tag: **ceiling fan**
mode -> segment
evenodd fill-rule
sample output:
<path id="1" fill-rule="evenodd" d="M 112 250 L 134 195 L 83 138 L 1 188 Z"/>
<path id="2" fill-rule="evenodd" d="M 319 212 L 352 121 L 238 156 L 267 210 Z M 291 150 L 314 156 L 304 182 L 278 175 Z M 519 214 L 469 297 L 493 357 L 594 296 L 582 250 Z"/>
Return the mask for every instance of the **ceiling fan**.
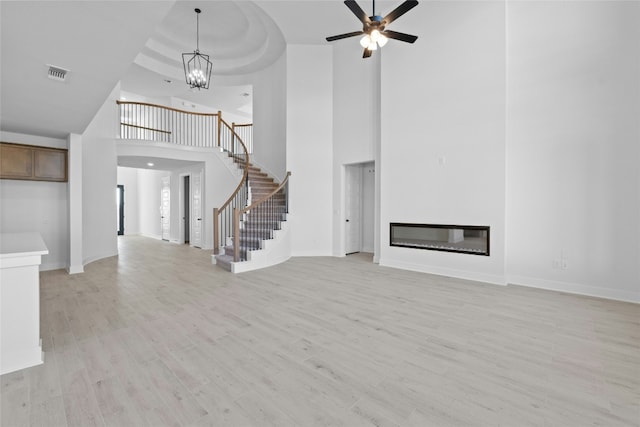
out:
<path id="1" fill-rule="evenodd" d="M 356 16 L 363 24 L 363 30 L 333 36 L 325 38 L 329 42 L 360 35 L 364 35 L 360 41 L 360 45 L 364 47 L 363 59 L 371 56 L 372 52 L 378 48 L 384 46 L 390 38 L 409 43 L 414 43 L 418 37 L 413 35 L 387 30 L 386 26 L 419 4 L 417 0 L 406 0 L 395 9 L 385 16 L 376 15 L 375 6 L 375 0 L 373 0 L 373 15 L 368 17 L 355 0 L 345 0 L 344 3 Z"/>

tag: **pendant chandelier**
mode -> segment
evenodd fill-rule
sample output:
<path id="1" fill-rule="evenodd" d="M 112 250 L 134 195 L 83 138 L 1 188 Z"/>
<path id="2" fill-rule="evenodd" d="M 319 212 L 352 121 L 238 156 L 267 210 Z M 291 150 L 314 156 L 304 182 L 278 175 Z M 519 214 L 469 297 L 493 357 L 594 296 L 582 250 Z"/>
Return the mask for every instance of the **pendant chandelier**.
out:
<path id="1" fill-rule="evenodd" d="M 212 63 L 209 59 L 209 55 L 204 55 L 199 52 L 199 15 L 202 11 L 198 8 L 196 8 L 197 28 L 196 33 L 197 39 L 196 50 L 192 53 L 183 53 L 182 56 L 186 82 L 191 88 L 204 89 L 208 89 L 211 78 L 212 67 Z"/>

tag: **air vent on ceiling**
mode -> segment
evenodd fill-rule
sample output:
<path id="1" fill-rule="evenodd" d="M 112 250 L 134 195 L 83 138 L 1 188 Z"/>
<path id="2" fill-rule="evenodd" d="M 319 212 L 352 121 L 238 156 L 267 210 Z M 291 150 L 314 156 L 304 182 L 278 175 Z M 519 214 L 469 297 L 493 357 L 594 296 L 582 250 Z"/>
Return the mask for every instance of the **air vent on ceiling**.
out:
<path id="1" fill-rule="evenodd" d="M 51 65 L 48 65 L 49 69 L 48 70 L 48 78 L 58 81 L 64 82 L 69 71 L 60 67 L 55 66 Z"/>

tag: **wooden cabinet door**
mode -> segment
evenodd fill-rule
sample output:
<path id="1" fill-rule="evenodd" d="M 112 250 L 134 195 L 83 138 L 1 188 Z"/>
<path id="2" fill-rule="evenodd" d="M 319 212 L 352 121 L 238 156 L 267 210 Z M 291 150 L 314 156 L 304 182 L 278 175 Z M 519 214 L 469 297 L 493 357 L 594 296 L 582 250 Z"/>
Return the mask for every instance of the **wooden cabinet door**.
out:
<path id="1" fill-rule="evenodd" d="M 0 177 L 11 179 L 30 179 L 33 175 L 33 151 L 31 148 L 1 144 L 0 149 Z"/>
<path id="2" fill-rule="evenodd" d="M 52 148 L 10 143 L 0 143 L 0 179 L 29 180 L 45 181 L 66 182 L 68 179 L 67 172 L 68 168 L 67 161 L 67 149 L 62 149 Z"/>
<path id="3" fill-rule="evenodd" d="M 66 152 L 49 150 L 34 150 L 34 177 L 38 179 L 56 181 L 66 181 L 67 177 Z"/>

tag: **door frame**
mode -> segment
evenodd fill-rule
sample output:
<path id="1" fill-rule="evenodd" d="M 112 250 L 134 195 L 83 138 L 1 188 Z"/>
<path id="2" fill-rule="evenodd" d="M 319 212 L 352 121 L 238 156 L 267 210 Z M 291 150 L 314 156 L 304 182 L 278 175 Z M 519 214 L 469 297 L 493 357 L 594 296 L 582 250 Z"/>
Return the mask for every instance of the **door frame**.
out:
<path id="1" fill-rule="evenodd" d="M 344 244 L 343 253 L 346 255 L 361 252 L 362 248 L 362 225 L 363 211 L 362 188 L 362 168 L 360 164 L 345 165 L 344 194 Z M 348 230 L 357 235 L 357 244 L 352 248 L 348 247 L 351 240 L 351 236 Z M 350 193 L 347 189 L 352 185 L 357 188 L 350 194 L 357 193 L 358 198 L 348 198 Z M 351 212 L 351 207 L 356 207 L 356 213 Z M 353 224 L 357 224 L 357 228 L 353 228 Z"/>
<path id="2" fill-rule="evenodd" d="M 179 225 L 179 235 L 178 244 L 185 244 L 185 222 L 183 219 L 185 216 L 185 197 L 188 197 L 189 211 L 189 215 L 191 215 L 192 209 L 192 173 L 191 172 L 187 173 L 179 173 L 179 208 L 178 217 L 180 222 Z M 185 178 L 189 178 L 189 194 L 185 196 L 184 186 Z M 189 221 L 189 235 L 191 241 L 191 218 Z"/>
<path id="3" fill-rule="evenodd" d="M 377 193 L 375 180 L 377 179 L 376 164 L 374 160 L 345 164 L 342 165 L 341 178 L 342 186 L 341 191 L 342 201 L 340 233 L 340 247 L 339 256 L 346 256 L 347 242 L 346 220 L 348 200 L 347 199 L 347 192 L 348 168 L 360 168 L 362 173 L 359 176 L 359 180 L 361 193 L 359 198 L 360 208 L 360 251 L 365 250 L 371 250 L 365 246 L 365 233 L 370 232 L 364 221 L 365 217 L 365 209 L 371 209 L 373 213 L 373 218 L 368 217 L 368 221 L 373 223 L 373 235 L 367 233 L 368 239 L 373 238 L 373 242 L 374 262 L 376 262 L 378 248 L 376 244 L 379 230 L 376 225 L 376 220 L 377 214 L 376 209 Z M 374 175 L 373 190 L 373 198 L 366 206 L 364 201 L 365 183 L 365 173 L 367 168 L 371 169 Z"/>
<path id="4" fill-rule="evenodd" d="M 166 176 L 161 178 L 161 184 L 160 207 L 160 234 L 161 240 L 171 241 L 171 176 Z M 165 187 L 165 182 L 169 192 L 169 202 L 168 213 L 169 217 L 167 222 L 168 224 L 168 235 L 166 239 L 164 233 L 164 219 L 163 212 L 164 214 L 163 199 L 163 194 Z"/>
<path id="5" fill-rule="evenodd" d="M 117 209 L 118 209 L 118 221 L 120 226 L 117 230 L 117 235 L 124 235 L 125 231 L 124 214 L 125 205 L 124 192 L 124 185 L 118 184 L 116 190 L 118 193 L 119 201 Z"/>

